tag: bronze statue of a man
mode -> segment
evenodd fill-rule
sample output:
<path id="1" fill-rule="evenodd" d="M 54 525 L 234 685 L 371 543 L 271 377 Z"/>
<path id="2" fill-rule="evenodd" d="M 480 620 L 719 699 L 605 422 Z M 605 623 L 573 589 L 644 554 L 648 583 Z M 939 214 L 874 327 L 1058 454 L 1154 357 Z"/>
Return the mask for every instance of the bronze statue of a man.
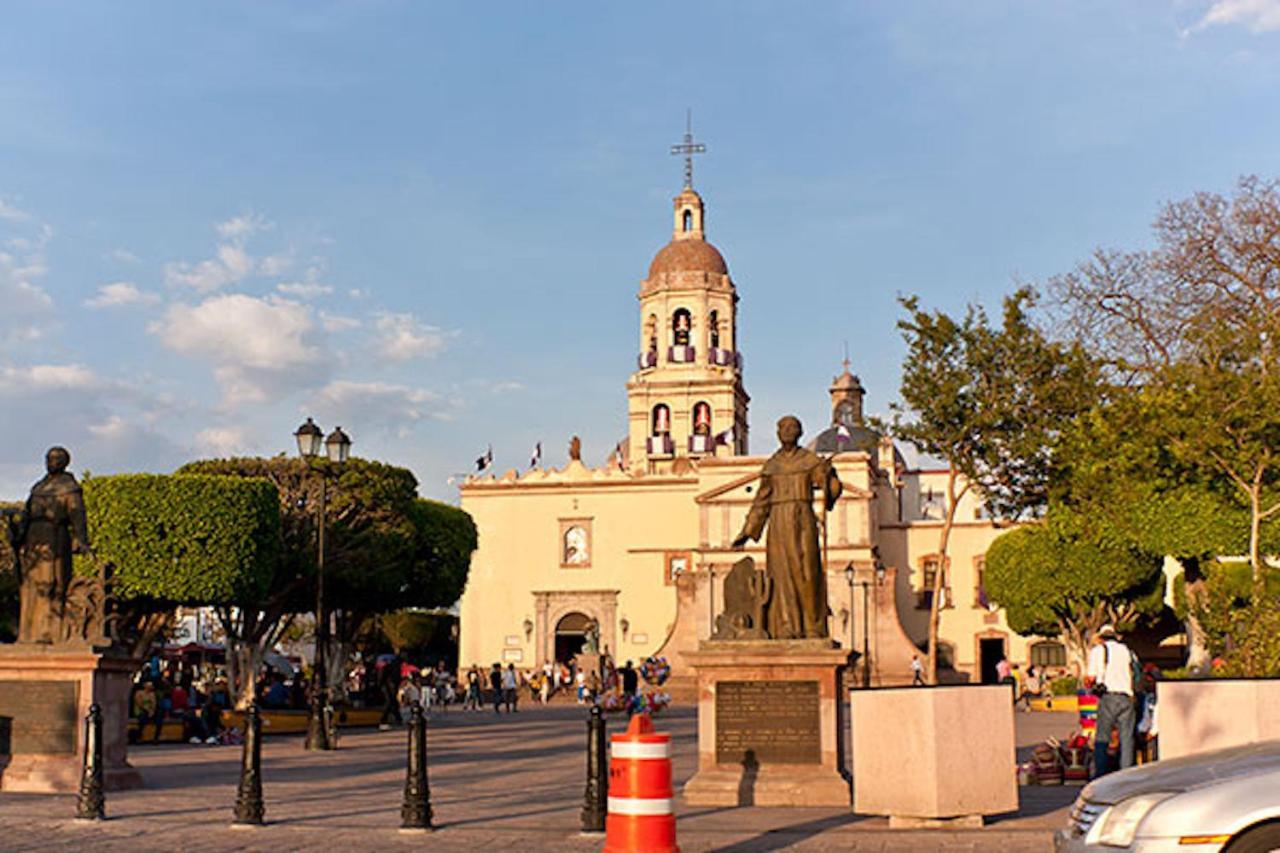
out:
<path id="1" fill-rule="evenodd" d="M 838 475 L 827 460 L 797 444 L 803 431 L 800 421 L 793 416 L 785 416 L 778 421 L 777 432 L 781 446 L 763 466 L 757 491 L 742 531 L 732 544 L 735 549 L 741 549 L 748 540 L 758 540 L 768 525 L 766 545 L 767 572 L 772 581 L 772 593 L 765 612 L 765 629 L 771 639 L 824 638 L 828 636 L 828 612 L 824 560 L 819 544 L 818 522 L 812 507 L 813 489 L 821 490 L 827 511 L 833 508 L 843 489 Z"/>
<path id="2" fill-rule="evenodd" d="M 46 454 L 47 475 L 32 488 L 15 535 L 14 547 L 20 576 L 19 642 L 54 643 L 67 639 L 63 624 L 72 580 L 72 553 L 88 553 L 89 545 L 85 507 L 81 488 L 73 475 L 66 470 L 70 462 L 70 453 L 62 447 L 53 447 Z"/>

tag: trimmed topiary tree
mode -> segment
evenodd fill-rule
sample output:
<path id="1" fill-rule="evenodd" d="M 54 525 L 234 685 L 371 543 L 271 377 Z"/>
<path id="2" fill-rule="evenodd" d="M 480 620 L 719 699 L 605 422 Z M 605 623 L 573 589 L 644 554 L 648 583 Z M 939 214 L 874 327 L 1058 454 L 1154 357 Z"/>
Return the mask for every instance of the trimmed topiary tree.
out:
<path id="1" fill-rule="evenodd" d="M 984 582 L 989 597 L 1005 609 L 1010 628 L 1019 633 L 1061 637 L 1077 665 L 1083 665 L 1091 634 L 1108 621 L 1120 626 L 1132 624 L 1139 616 L 1158 613 L 1163 604 L 1164 580 L 1162 569 L 1163 558 L 1129 548 L 1100 546 L 1062 533 L 1052 525 L 1036 524 L 1012 530 L 995 539 L 986 554 Z"/>
<path id="2" fill-rule="evenodd" d="M 280 564 L 281 542 L 277 492 L 269 481 L 205 475 L 155 475 L 139 474 L 85 478 L 83 485 L 91 539 L 98 558 L 114 565 L 114 590 L 119 602 L 119 634 L 128 651 L 140 656 L 168 624 L 176 605 L 213 606 L 221 612 L 234 610 L 253 614 L 261 609 Z M 260 658 L 236 645 L 239 638 L 229 634 L 228 665 L 233 684 L 251 683 Z M 77 557 L 77 572 L 92 574 L 97 568 L 89 558 Z"/>

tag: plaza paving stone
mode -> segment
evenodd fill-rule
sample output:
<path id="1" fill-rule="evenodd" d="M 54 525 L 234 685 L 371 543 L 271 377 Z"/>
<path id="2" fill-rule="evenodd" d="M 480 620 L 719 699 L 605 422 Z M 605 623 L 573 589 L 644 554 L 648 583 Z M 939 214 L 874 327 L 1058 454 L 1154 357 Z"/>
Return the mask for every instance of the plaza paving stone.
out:
<path id="1" fill-rule="evenodd" d="M 0 794 L 0 851 L 81 850 L 125 851 L 178 850 L 344 850 L 429 848 L 443 850 L 596 850 L 603 837 L 583 837 L 578 831 L 585 777 L 585 713 L 574 705 L 543 707 L 525 706 L 515 715 L 453 711 L 432 715 L 429 735 L 430 781 L 437 832 L 411 836 L 397 831 L 404 778 L 405 732 L 345 731 L 337 752 L 305 753 L 299 737 L 283 736 L 264 740 L 263 769 L 267 827 L 231 829 L 240 747 L 168 745 L 134 747 L 130 760 L 143 771 L 147 789 L 108 794 L 108 821 L 88 824 L 72 820 L 74 796 Z M 1066 811 L 1079 788 L 1022 788 L 1020 812 L 998 818 L 980 831 L 889 831 L 886 821 L 831 808 L 700 808 L 677 805 L 679 843 L 684 851 L 847 850 L 869 851 L 972 850 L 1042 851 L 1051 849 L 1051 832 L 1065 822 Z M 673 774 L 679 788 L 697 765 L 694 710 L 676 707 L 658 719 L 658 728 L 673 735 Z M 1076 718 L 1066 713 L 1018 714 L 1019 757 L 1047 735 L 1066 736 Z M 624 723 L 612 719 L 609 731 L 621 731 Z"/>

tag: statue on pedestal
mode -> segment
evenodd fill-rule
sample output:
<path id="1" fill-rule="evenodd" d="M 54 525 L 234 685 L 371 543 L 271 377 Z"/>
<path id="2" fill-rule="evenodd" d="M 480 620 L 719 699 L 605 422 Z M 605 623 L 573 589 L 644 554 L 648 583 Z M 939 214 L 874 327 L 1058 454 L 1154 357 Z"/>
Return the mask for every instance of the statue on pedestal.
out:
<path id="1" fill-rule="evenodd" d="M 763 466 L 757 491 L 742 531 L 732 544 L 735 549 L 742 549 L 748 540 L 758 540 L 768 527 L 766 540 L 767 570 L 771 591 L 765 608 L 763 628 L 770 639 L 808 639 L 828 637 L 828 613 L 824 557 L 819 545 L 819 524 L 812 507 L 813 491 L 818 489 L 823 496 L 824 516 L 834 506 L 842 491 L 840 479 L 829 461 L 798 445 L 803 427 L 795 416 L 785 416 L 778 421 L 777 432 L 781 446 Z"/>
<path id="2" fill-rule="evenodd" d="M 62 447 L 53 447 L 46 454 L 47 475 L 33 486 L 19 521 L 8 520 L 19 582 L 19 623 L 18 642 L 49 644 L 90 641 L 98 638 L 102 631 L 103 586 L 97 578 L 78 578 L 73 574 L 72 555 L 91 553 L 82 490 L 74 476 L 66 470 L 70 462 L 70 453 Z"/>

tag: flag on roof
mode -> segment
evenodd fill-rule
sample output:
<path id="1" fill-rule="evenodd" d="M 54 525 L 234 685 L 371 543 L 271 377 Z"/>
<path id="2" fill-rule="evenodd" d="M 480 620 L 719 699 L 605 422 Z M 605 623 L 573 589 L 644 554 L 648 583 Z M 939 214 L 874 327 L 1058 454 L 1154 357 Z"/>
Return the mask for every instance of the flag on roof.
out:
<path id="1" fill-rule="evenodd" d="M 493 459 L 492 445 L 489 445 L 485 453 L 476 459 L 477 473 L 482 473 L 492 465 Z"/>

